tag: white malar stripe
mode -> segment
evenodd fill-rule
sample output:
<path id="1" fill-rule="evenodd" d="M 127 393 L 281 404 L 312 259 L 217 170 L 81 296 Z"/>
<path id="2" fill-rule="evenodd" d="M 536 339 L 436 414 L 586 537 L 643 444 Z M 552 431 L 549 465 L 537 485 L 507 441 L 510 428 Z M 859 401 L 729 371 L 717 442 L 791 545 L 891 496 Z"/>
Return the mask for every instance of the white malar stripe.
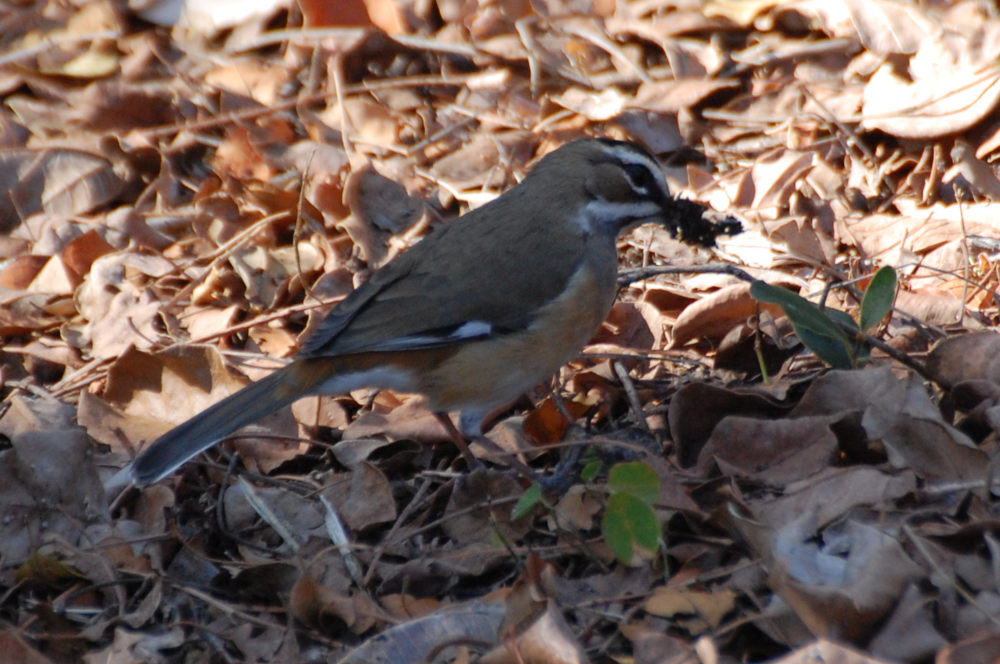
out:
<path id="1" fill-rule="evenodd" d="M 600 199 L 595 199 L 588 202 L 584 209 L 584 214 L 576 216 L 576 220 L 585 232 L 592 233 L 602 229 L 616 232 L 628 221 L 634 221 L 663 216 L 663 209 L 658 203 L 648 201 L 613 202 Z"/>

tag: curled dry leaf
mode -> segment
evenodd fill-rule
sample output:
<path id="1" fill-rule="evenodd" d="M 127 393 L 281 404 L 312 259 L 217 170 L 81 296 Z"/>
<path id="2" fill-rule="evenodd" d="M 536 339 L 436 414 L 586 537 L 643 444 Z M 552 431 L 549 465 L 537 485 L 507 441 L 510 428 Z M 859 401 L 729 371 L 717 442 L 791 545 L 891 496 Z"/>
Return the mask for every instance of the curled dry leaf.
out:
<path id="1" fill-rule="evenodd" d="M 941 650 L 938 654 L 936 661 L 939 664 L 960 664 L 964 662 L 979 661 L 997 661 L 1000 657 L 1000 636 L 989 633 L 984 633 L 979 635 L 965 639 Z"/>
<path id="2" fill-rule="evenodd" d="M 588 661 L 584 652 L 573 631 L 553 601 L 549 600 L 545 609 L 527 628 L 515 635 L 503 635 L 502 643 L 478 660 L 483 664 L 583 664 Z"/>
<path id="3" fill-rule="evenodd" d="M 859 371 L 832 371 L 816 380 L 789 416 L 797 417 L 809 414 L 861 413 L 861 425 L 870 442 L 883 446 L 893 467 L 910 469 L 929 481 L 954 482 L 983 479 L 988 464 L 986 455 L 974 445 L 968 437 L 944 421 L 939 410 L 932 402 L 923 383 L 911 374 L 899 379 L 889 366 Z"/>
<path id="4" fill-rule="evenodd" d="M 10 448 L 0 452 L 0 508 L 7 517 L 0 526 L 0 555 L 9 567 L 24 563 L 38 547 L 41 538 L 63 538 L 68 542 L 78 542 L 81 535 L 81 525 L 108 521 L 107 501 L 90 454 L 90 441 L 81 429 L 55 429 L 22 432 L 12 437 Z"/>
<path id="5" fill-rule="evenodd" d="M 690 465 L 695 463 L 702 448 L 720 421 L 728 415 L 746 415 L 760 417 L 774 417 L 788 410 L 763 391 L 745 390 L 732 390 L 705 383 L 691 383 L 683 387 L 675 394 L 670 403 L 668 416 L 671 435 L 676 446 L 679 459 L 683 465 Z"/>
<path id="6" fill-rule="evenodd" d="M 337 473 L 325 479 L 323 493 L 337 509 L 346 525 L 354 532 L 361 532 L 376 524 L 392 521 L 396 518 L 396 507 L 389 481 L 385 474 L 371 463 L 361 462 L 346 473 Z"/>
<path id="7" fill-rule="evenodd" d="M 934 34 L 937 26 L 933 18 L 920 6 L 898 0 L 802 0 L 789 4 L 785 10 L 803 13 L 814 18 L 822 29 L 832 36 L 856 38 L 868 50 L 882 56 L 914 53 L 928 36 Z"/>
<path id="8" fill-rule="evenodd" d="M 770 311 L 773 315 L 783 315 L 781 308 L 771 304 L 762 304 L 750 295 L 750 284 L 742 282 L 722 288 L 700 299 L 686 307 L 678 317 L 671 331 L 670 348 L 677 348 L 694 338 L 721 339 L 734 327 L 741 324 L 760 310 Z"/>
<path id="9" fill-rule="evenodd" d="M 508 473 L 482 469 L 471 473 L 455 489 L 450 496 L 443 528 L 451 539 L 463 545 L 494 543 L 498 534 L 508 541 L 515 541 L 531 529 L 531 519 L 525 516 L 515 521 L 511 519 L 511 508 L 524 489 L 518 481 Z"/>
<path id="10" fill-rule="evenodd" d="M 873 74 L 865 89 L 862 128 L 878 129 L 903 138 L 931 138 L 962 132 L 988 116 L 1000 100 L 1000 77 L 991 65 L 1000 51 L 1000 33 L 992 24 L 975 36 L 939 33 L 924 39 L 909 66 L 909 79 L 898 76 L 892 65 L 884 64 Z"/>
<path id="11" fill-rule="evenodd" d="M 985 380 L 1000 386 L 1000 335 L 995 332 L 981 332 L 943 339 L 931 350 L 927 358 L 926 365 L 929 372 L 937 379 L 948 385 L 955 385 L 964 381 Z"/>
<path id="12" fill-rule="evenodd" d="M 701 451 L 697 467 L 703 473 L 707 474 L 712 463 L 717 464 L 726 476 L 746 476 L 781 484 L 801 480 L 826 468 L 836 460 L 838 453 L 838 439 L 830 429 L 831 419 L 826 417 L 809 417 L 768 421 L 752 417 L 730 416 L 719 422 Z"/>
<path id="13" fill-rule="evenodd" d="M 917 489 L 917 477 L 911 472 L 898 472 L 862 466 L 844 468 L 828 467 L 804 480 L 787 484 L 782 495 L 762 503 L 758 511 L 758 516 L 765 525 L 776 530 L 793 521 L 803 514 L 812 514 L 816 528 L 823 528 L 857 508 L 903 498 Z"/>
<path id="14" fill-rule="evenodd" d="M 647 599 L 644 606 L 645 610 L 653 614 L 674 619 L 680 626 L 692 634 L 701 634 L 718 629 L 726 615 L 736 608 L 737 594 L 731 590 L 722 590 L 718 592 L 709 592 L 684 588 L 661 586 Z"/>
<path id="15" fill-rule="evenodd" d="M 427 661 L 432 654 L 446 656 L 454 652 L 455 645 L 461 643 L 496 644 L 498 630 L 504 615 L 504 607 L 502 603 L 477 601 L 448 606 L 430 615 L 397 624 L 368 640 L 339 660 L 338 664 L 362 664 Z"/>

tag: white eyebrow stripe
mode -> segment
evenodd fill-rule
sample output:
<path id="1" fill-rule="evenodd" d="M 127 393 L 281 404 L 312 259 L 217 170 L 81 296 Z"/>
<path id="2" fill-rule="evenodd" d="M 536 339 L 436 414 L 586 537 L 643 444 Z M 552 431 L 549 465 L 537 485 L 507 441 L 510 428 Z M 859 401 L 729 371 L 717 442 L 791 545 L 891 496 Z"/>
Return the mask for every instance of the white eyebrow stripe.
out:
<path id="1" fill-rule="evenodd" d="M 661 192 L 665 197 L 669 197 L 670 193 L 665 181 L 662 168 L 659 163 L 643 154 L 630 149 L 615 145 L 616 146 L 609 146 L 609 152 L 618 159 L 621 163 L 640 165 L 645 167 L 653 174 L 655 182 L 659 185 Z"/>

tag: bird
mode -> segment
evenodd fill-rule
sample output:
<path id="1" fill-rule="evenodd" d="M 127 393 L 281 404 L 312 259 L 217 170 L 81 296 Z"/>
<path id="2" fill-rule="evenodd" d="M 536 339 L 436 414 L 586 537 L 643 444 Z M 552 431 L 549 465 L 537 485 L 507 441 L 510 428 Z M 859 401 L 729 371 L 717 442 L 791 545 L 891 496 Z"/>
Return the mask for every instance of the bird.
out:
<path id="1" fill-rule="evenodd" d="M 187 461 L 239 429 L 307 395 L 346 393 L 363 387 L 423 394 L 436 414 L 458 413 L 460 434 L 471 439 L 483 436 L 483 419 L 498 408 L 511 404 L 575 357 L 601 326 L 617 298 L 617 236 L 627 229 L 646 222 L 658 222 L 678 231 L 678 216 L 694 203 L 671 197 L 661 165 L 647 150 L 635 143 L 600 137 L 574 140 L 544 155 L 520 182 L 490 202 L 437 229 L 375 272 L 325 316 L 288 365 L 228 396 L 154 440 L 133 460 L 131 482 L 140 487 L 162 480 Z"/>

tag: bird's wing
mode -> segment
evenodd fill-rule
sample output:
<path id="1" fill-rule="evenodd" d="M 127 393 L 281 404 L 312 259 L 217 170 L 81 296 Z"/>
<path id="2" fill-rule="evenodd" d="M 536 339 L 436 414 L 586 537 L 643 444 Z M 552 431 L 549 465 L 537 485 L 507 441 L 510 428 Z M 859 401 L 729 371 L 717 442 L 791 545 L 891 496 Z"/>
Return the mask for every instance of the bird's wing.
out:
<path id="1" fill-rule="evenodd" d="M 492 223 L 495 218 L 505 218 L 505 209 L 512 201 L 506 196 L 433 233 L 377 272 L 327 316 L 301 351 L 307 356 L 338 355 L 349 353 L 426 348 L 521 330 L 531 323 L 533 312 L 560 294 L 582 261 L 584 236 L 560 233 L 550 218 L 524 218 L 505 224 Z"/>

